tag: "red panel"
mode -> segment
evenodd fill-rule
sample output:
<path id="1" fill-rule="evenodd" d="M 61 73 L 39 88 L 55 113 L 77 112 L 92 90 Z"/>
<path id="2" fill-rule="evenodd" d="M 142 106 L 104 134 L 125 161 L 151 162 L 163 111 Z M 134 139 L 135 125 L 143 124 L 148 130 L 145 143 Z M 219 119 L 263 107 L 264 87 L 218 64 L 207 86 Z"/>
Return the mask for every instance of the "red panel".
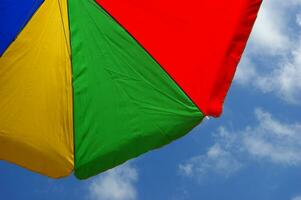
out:
<path id="1" fill-rule="evenodd" d="M 113 16 L 161 65 L 171 76 L 197 105 L 204 114 L 214 116 L 220 116 L 223 102 L 232 80 L 237 65 L 239 61 L 260 6 L 261 0 L 187 0 L 183 1 L 175 0 L 95 0 L 99 4 Z"/>

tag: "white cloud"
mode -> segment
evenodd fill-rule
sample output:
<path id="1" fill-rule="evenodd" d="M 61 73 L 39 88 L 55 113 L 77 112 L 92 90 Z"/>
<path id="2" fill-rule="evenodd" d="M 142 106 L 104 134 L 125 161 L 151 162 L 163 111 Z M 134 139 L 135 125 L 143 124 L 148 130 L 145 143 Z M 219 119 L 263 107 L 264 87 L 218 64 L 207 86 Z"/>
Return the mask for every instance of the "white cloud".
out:
<path id="1" fill-rule="evenodd" d="M 269 113 L 257 108 L 254 114 L 257 120 L 257 124 L 253 126 L 246 126 L 243 130 L 235 131 L 230 131 L 224 127 L 220 127 L 215 135 L 215 142 L 209 150 L 204 154 L 194 157 L 183 164 L 179 164 L 179 169 L 183 175 L 190 177 L 196 177 L 201 178 L 209 174 L 213 173 L 228 177 L 245 165 L 245 161 L 262 161 L 285 166 L 301 166 L 301 123 L 286 123 L 276 119 Z"/>
<path id="2" fill-rule="evenodd" d="M 205 155 L 202 155 L 194 157 L 185 163 L 179 165 L 179 169 L 180 173 L 186 176 L 191 177 L 196 177 L 200 180 L 204 179 L 212 174 L 217 174 L 226 177 L 230 176 L 232 174 L 238 170 L 242 167 L 242 164 L 236 160 L 232 154 L 224 149 L 218 144 L 216 144 L 210 148 Z"/>
<path id="3" fill-rule="evenodd" d="M 300 27 L 301 25 L 301 14 L 299 12 L 296 17 L 296 22 Z"/>
<path id="4" fill-rule="evenodd" d="M 285 101 L 292 104 L 300 105 L 301 101 L 301 43 L 297 50 L 291 51 L 291 59 L 287 61 L 284 61 L 274 68 L 270 73 L 266 74 L 260 74 L 256 68 L 255 65 L 250 58 L 244 57 L 237 71 L 235 80 L 238 84 L 250 87 L 250 84 L 264 93 L 273 93 Z"/>
<path id="5" fill-rule="evenodd" d="M 295 196 L 297 197 L 292 198 L 292 200 L 301 200 L 301 195 L 299 196 Z"/>
<path id="6" fill-rule="evenodd" d="M 91 200 L 133 200 L 137 199 L 137 192 L 134 184 L 138 181 L 138 174 L 136 169 L 129 164 L 125 164 L 117 168 L 112 169 L 105 173 L 100 175 L 93 179 L 89 186 L 89 196 Z"/>
<path id="7" fill-rule="evenodd" d="M 257 85 L 263 92 L 274 92 L 280 97 L 288 102 L 295 104 L 299 104 L 301 99 L 301 81 L 300 83 L 301 77 L 301 44 L 296 50 L 292 51 L 291 56 L 292 56 L 291 60 L 279 65 L 270 75 L 263 76 L 258 78 Z"/>
<path id="8" fill-rule="evenodd" d="M 263 1 L 262 6 L 258 15 L 251 37 L 251 45 L 250 43 L 252 49 L 250 49 L 253 53 L 260 54 L 277 54 L 282 53 L 290 48 L 292 44 L 293 44 L 291 40 L 288 36 L 288 30 L 289 30 L 287 14 L 286 12 L 289 5 L 293 5 L 293 1 L 288 1 L 284 4 L 282 0 L 275 0 L 271 1 Z"/>
<path id="9" fill-rule="evenodd" d="M 256 69 L 256 67 L 252 62 L 250 58 L 246 56 L 243 56 L 239 66 L 237 69 L 235 76 L 235 81 L 242 85 L 245 85 L 250 83 L 256 79 L 258 75 Z"/>
<path id="10" fill-rule="evenodd" d="M 258 126 L 254 127 L 249 127 L 241 133 L 242 135 L 242 145 L 250 156 L 254 157 L 258 159 L 264 159 L 278 164 L 289 165 L 287 166 L 300 165 L 301 163 L 301 124 L 287 124 L 273 118 L 270 113 L 265 112 L 258 108 L 255 112 L 256 117 L 259 122 Z"/>
<path id="11" fill-rule="evenodd" d="M 274 94 L 286 102 L 297 105 L 301 105 L 301 37 L 296 37 L 298 31 L 301 31 L 301 15 L 293 9 L 296 5 L 301 6 L 301 0 L 291 0 L 287 1 L 275 0 L 273 1 L 264 1 L 262 8 L 255 26 L 250 44 L 237 70 L 235 82 L 241 85 L 258 89 L 259 90 L 264 93 Z M 292 31 L 292 23 L 291 18 L 296 18 L 294 30 Z M 258 59 L 268 59 L 270 62 L 259 63 Z M 295 36 L 289 33 L 294 32 Z"/>

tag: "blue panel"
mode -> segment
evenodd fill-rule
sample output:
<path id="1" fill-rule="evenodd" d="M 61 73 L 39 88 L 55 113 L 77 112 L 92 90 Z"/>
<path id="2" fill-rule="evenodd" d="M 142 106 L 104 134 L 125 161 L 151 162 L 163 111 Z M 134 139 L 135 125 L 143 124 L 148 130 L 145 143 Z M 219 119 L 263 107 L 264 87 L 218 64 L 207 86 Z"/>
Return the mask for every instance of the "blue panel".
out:
<path id="1" fill-rule="evenodd" d="M 29 21 L 32 16 L 40 6 L 42 4 L 43 0 L 0 0 L 0 56 L 3 54 L 8 47 L 13 41 L 24 27 L 28 21 Z"/>

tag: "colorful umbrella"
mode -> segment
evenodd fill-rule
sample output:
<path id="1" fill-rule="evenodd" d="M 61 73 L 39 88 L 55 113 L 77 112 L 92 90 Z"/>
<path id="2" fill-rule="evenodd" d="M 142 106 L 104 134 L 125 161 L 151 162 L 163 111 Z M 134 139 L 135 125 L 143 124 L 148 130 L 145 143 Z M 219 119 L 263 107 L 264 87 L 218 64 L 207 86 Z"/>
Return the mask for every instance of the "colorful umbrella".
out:
<path id="1" fill-rule="evenodd" d="M 188 0 L 184 1 L 160 0 L 44 0 L 1 0 L 0 7 L 0 158 L 17 164 L 33 171 L 55 178 L 69 175 L 74 170 L 77 177 L 81 179 L 87 178 L 109 169 L 150 150 L 161 147 L 186 134 L 207 116 L 217 117 L 221 114 L 223 101 L 230 86 L 235 70 L 247 41 L 262 0 Z"/>

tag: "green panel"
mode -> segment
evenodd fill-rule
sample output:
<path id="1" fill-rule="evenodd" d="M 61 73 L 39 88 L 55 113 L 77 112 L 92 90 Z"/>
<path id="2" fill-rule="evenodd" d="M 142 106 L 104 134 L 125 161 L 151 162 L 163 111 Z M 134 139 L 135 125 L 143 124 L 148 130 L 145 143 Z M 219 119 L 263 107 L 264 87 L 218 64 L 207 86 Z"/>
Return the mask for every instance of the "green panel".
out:
<path id="1" fill-rule="evenodd" d="M 70 19 L 73 73 L 74 101 L 75 149 L 75 174 L 79 179 L 84 179 L 116 166 L 147 151 L 160 147 L 186 134 L 203 119 L 203 115 L 195 105 L 165 72 L 133 38 L 96 3 L 92 0 L 69 0 L 69 14 Z"/>

